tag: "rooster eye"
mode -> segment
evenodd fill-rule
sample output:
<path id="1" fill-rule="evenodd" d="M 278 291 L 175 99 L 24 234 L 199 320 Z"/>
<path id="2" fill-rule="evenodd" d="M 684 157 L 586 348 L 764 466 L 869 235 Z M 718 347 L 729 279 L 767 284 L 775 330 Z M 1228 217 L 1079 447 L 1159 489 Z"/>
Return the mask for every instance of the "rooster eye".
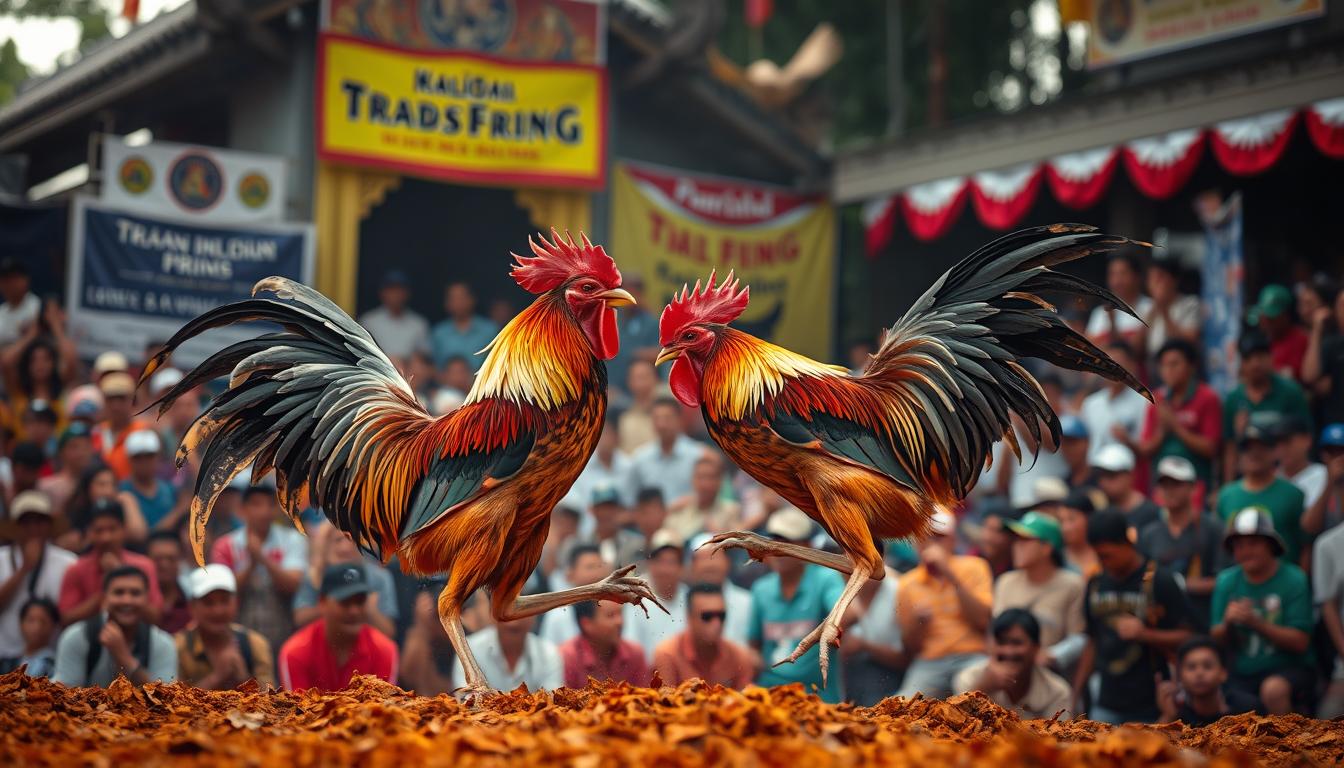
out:
<path id="1" fill-rule="evenodd" d="M 688 341 L 693 341 L 696 337 L 693 332 L 688 332 L 683 335 L 683 340 Z"/>
<path id="2" fill-rule="evenodd" d="M 590 293 L 595 290 L 595 286 L 591 283 L 584 283 L 581 289 L 586 293 Z"/>

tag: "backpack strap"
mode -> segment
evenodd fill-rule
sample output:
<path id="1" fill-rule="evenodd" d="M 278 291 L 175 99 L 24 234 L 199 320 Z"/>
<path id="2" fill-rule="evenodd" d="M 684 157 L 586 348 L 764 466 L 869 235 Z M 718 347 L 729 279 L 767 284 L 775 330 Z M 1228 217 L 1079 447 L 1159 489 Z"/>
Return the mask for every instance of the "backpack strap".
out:
<path id="1" fill-rule="evenodd" d="M 97 665 L 103 651 L 103 647 L 99 639 L 104 621 L 102 613 L 98 612 L 84 621 L 83 625 L 88 648 L 86 655 L 84 675 L 84 683 L 88 685 L 94 669 Z"/>
<path id="2" fill-rule="evenodd" d="M 245 664 L 246 669 L 249 675 L 254 675 L 254 662 L 253 651 L 248 632 L 245 628 L 237 627 L 234 631 L 236 641 L 239 647 L 240 653 Z"/>

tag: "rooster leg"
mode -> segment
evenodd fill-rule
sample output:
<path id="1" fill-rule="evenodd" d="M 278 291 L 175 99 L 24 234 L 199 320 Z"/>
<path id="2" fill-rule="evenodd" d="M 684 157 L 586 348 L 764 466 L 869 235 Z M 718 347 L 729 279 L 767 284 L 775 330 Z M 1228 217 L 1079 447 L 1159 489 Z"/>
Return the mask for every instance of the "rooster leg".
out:
<path id="1" fill-rule="evenodd" d="M 647 613 L 647 607 L 641 602 L 646 599 L 670 615 L 666 608 L 657 599 L 648 583 L 643 579 L 628 575 L 635 569 L 635 565 L 628 565 L 614 572 L 599 582 L 556 592 L 520 597 L 514 600 L 511 605 L 494 608 L 495 618 L 499 621 L 510 621 L 535 615 L 560 607 L 590 600 L 606 600 L 637 605 Z"/>
<path id="2" fill-rule="evenodd" d="M 460 616 L 460 605 L 451 580 L 441 594 L 438 603 L 440 619 L 445 631 L 464 670 L 465 685 L 452 693 L 463 695 L 464 699 L 473 696 L 482 696 L 493 691 L 467 643 L 467 637 Z"/>
<path id="3" fill-rule="evenodd" d="M 819 644 L 819 658 L 823 688 L 827 686 L 830 646 L 838 645 L 842 632 L 842 619 L 864 583 L 874 569 L 865 565 L 861 565 L 853 570 L 839 599 L 823 622 L 803 639 L 790 655 L 773 666 L 777 667 L 785 663 L 793 663 L 812 647 Z M 885 569 L 875 568 L 879 573 Z"/>
<path id="4" fill-rule="evenodd" d="M 763 537 L 753 532 L 733 531 L 716 535 L 701 546 L 713 552 L 731 548 L 740 548 L 747 552 L 751 559 L 759 561 L 768 556 L 790 557 L 834 570 L 846 575 L 852 574 L 855 570 L 854 562 L 847 556 L 824 552 L 810 547 Z M 885 569 L 877 569 L 870 577 L 880 581 L 885 575 Z"/>

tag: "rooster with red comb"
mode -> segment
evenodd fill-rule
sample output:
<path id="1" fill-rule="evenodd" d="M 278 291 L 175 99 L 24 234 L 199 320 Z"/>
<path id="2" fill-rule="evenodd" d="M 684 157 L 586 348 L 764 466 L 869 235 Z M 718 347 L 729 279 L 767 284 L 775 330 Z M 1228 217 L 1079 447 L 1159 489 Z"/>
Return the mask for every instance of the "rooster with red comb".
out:
<path id="1" fill-rule="evenodd" d="M 710 436 L 741 468 L 817 521 L 844 551 L 838 555 L 737 530 L 715 536 L 705 545 L 715 550 L 738 546 L 757 560 L 768 556 L 793 557 L 847 574 L 847 585 L 830 613 L 782 663 L 792 663 L 817 646 L 824 686 L 831 646 L 839 642 L 842 618 L 866 579 L 883 579 L 883 540 L 923 535 L 935 510 L 952 508 L 965 496 L 991 458 L 992 445 L 1002 438 L 1021 457 L 1010 417 L 1019 415 L 1039 446 L 1043 423 L 1058 442 L 1059 422 L 1037 380 L 1018 361 L 1025 356 L 1118 380 L 1149 396 L 1134 376 L 1065 324 L 1039 293 L 1053 291 L 1096 297 L 1131 315 L 1133 311 L 1109 291 L 1050 268 L 1054 265 L 1135 243 L 1080 225 L 1057 225 L 1016 232 L 985 246 L 946 272 L 885 335 L 882 344 L 860 376 L 812 360 L 728 326 L 748 307 L 749 292 L 732 278 L 684 289 L 661 314 L 659 363 L 673 361 L 669 382 L 674 394 L 683 404 L 701 409 Z"/>
<path id="2" fill-rule="evenodd" d="M 552 231 L 552 240 L 529 241 L 533 256 L 517 258 L 511 275 L 537 299 L 504 327 L 489 346 L 474 385 L 459 409 L 434 419 L 418 404 L 411 388 L 365 330 L 319 292 L 281 277 L 266 278 L 255 285 L 253 298 L 213 309 L 184 326 L 146 366 L 141 381 L 146 381 L 180 344 L 206 330 L 239 322 L 270 321 L 283 330 L 233 344 L 210 357 L 157 400 L 161 413 L 183 394 L 218 376 L 229 375 L 229 384 L 189 429 L 176 453 L 179 467 L 193 451 L 202 459 L 191 507 L 191 538 L 197 561 L 202 563 L 205 526 L 221 490 L 250 463 L 254 482 L 274 470 L 279 499 L 294 523 L 305 506 L 317 507 L 364 551 L 385 561 L 397 554 L 404 572 L 422 575 L 447 573 L 447 583 L 437 600 L 441 622 L 464 668 L 467 693 L 487 692 L 490 686 L 469 648 L 460 615 L 464 601 L 479 588 L 488 592 L 495 620 L 510 621 L 582 601 L 600 599 L 642 605 L 643 599 L 661 607 L 646 582 L 630 575 L 633 566 L 622 568 L 598 583 L 553 593 L 519 597 L 538 561 L 549 529 L 551 511 L 571 486 L 596 447 L 607 404 L 605 362 L 617 354 L 616 308 L 634 303 L 613 260 L 584 236 L 577 242 Z"/>

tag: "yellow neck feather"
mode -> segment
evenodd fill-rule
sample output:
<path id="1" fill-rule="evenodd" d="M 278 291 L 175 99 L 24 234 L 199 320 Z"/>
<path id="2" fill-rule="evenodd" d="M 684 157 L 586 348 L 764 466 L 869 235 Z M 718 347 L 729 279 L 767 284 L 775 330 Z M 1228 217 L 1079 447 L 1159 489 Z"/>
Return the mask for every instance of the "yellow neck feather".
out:
<path id="1" fill-rule="evenodd" d="M 492 398 L 532 404 L 547 411 L 578 398 L 583 385 L 584 373 L 595 359 L 581 331 L 561 303 L 562 298 L 544 294 L 506 325 L 485 350 L 487 354 L 464 405 Z"/>
<path id="2" fill-rule="evenodd" d="M 777 395 L 789 380 L 805 377 L 823 378 L 844 376 L 848 373 L 843 367 L 824 364 L 731 328 L 721 329 L 714 353 L 707 364 L 702 378 L 702 400 L 711 415 L 717 418 L 740 419 L 750 410 L 762 404 L 766 398 Z"/>

